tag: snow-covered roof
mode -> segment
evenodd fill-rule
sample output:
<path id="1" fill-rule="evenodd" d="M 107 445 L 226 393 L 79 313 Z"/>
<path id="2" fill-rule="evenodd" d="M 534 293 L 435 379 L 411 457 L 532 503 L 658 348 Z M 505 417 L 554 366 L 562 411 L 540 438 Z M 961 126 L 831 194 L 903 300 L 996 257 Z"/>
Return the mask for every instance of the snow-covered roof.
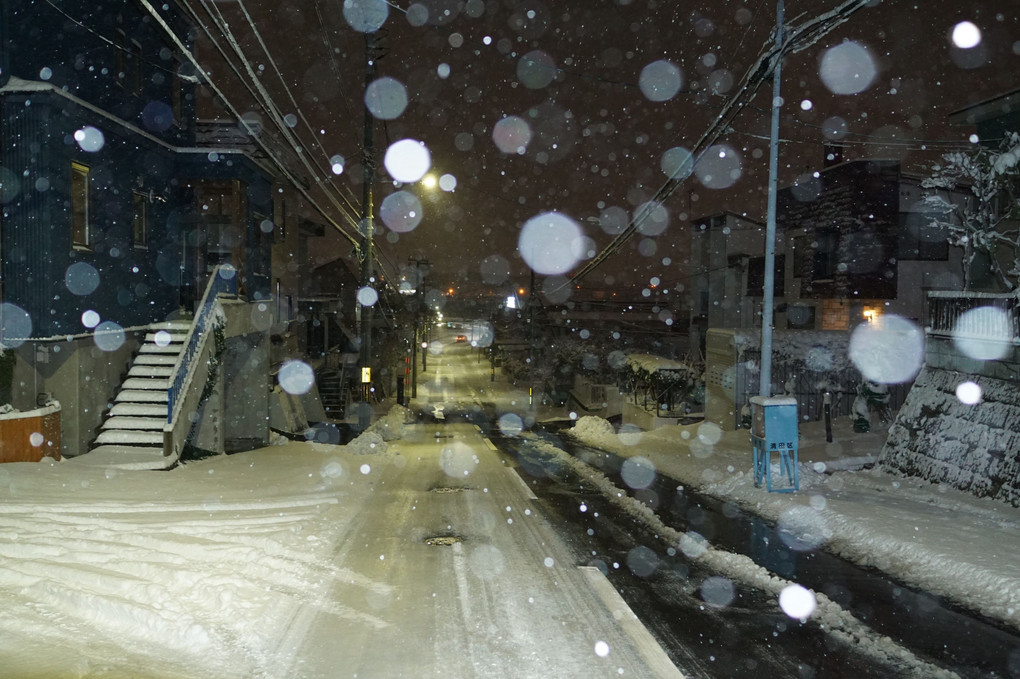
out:
<path id="1" fill-rule="evenodd" d="M 240 155 L 246 157 L 267 171 L 264 163 L 250 156 L 245 150 L 238 148 L 202 147 L 180 147 L 172 145 L 133 124 L 50 83 L 43 81 L 33 81 L 11 76 L 8 81 L 0 89 L 0 93 L 6 94 L 17 93 L 47 93 L 61 97 L 110 121 L 118 126 L 128 130 L 169 151 L 181 154 L 207 154 L 213 151 L 221 155 Z"/>

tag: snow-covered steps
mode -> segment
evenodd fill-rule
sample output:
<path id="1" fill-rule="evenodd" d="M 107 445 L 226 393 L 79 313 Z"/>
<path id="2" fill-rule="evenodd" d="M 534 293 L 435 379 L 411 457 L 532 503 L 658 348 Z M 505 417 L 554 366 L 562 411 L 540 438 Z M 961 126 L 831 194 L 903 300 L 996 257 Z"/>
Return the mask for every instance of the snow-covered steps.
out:
<path id="1" fill-rule="evenodd" d="M 127 389 L 119 392 L 115 398 L 115 403 L 168 403 L 168 394 L 165 389 L 161 391 Z"/>
<path id="2" fill-rule="evenodd" d="M 133 362 L 132 367 L 144 365 L 155 366 L 164 366 L 173 367 L 177 361 L 178 355 L 169 353 L 155 354 L 146 354 L 138 354 Z"/>
<path id="3" fill-rule="evenodd" d="M 155 365 L 139 364 L 135 362 L 130 369 L 128 373 L 128 377 L 156 378 L 167 378 L 173 375 L 173 365 Z"/>
<path id="4" fill-rule="evenodd" d="M 68 459 L 74 463 L 93 467 L 112 468 L 131 470 L 162 470 L 171 468 L 178 462 L 177 458 L 164 456 L 162 447 L 146 447 L 112 444 L 105 444 L 93 448 L 88 454 Z"/>
<path id="5" fill-rule="evenodd" d="M 160 330 L 152 332 L 148 332 L 145 336 L 144 340 L 147 344 L 149 342 L 159 345 L 167 345 L 173 343 L 182 343 L 186 340 L 188 328 L 184 328 L 182 331 L 173 330 L 175 331 Z"/>
<path id="6" fill-rule="evenodd" d="M 158 446 L 162 454 L 163 434 L 162 430 L 157 432 L 124 430 L 103 430 L 96 439 L 96 445 L 111 444 L 131 445 L 144 446 Z"/>
<path id="7" fill-rule="evenodd" d="M 161 390 L 166 391 L 169 387 L 169 379 L 146 378 L 132 377 L 128 377 L 121 385 L 121 389 L 134 390 L 150 391 Z"/>
<path id="8" fill-rule="evenodd" d="M 140 352 L 142 354 L 167 354 L 177 356 L 180 352 L 183 344 L 175 344 L 161 345 L 153 343 L 146 343 L 141 347 Z"/>
<path id="9" fill-rule="evenodd" d="M 128 417 L 147 417 L 145 418 L 158 417 L 165 423 L 167 416 L 167 405 L 159 403 L 147 403 L 121 402 L 114 404 L 109 413 L 111 417 L 125 416 Z"/>
<path id="10" fill-rule="evenodd" d="M 167 469 L 178 461 L 164 456 L 164 431 L 168 417 L 168 391 L 176 365 L 190 330 L 190 323 L 184 322 L 156 323 L 146 332 L 143 343 L 131 365 L 93 444 L 86 463 L 134 469 Z"/>
<path id="11" fill-rule="evenodd" d="M 114 416 L 106 420 L 102 426 L 102 430 L 134 430 L 157 431 L 161 432 L 166 421 L 165 415 L 161 417 Z"/>

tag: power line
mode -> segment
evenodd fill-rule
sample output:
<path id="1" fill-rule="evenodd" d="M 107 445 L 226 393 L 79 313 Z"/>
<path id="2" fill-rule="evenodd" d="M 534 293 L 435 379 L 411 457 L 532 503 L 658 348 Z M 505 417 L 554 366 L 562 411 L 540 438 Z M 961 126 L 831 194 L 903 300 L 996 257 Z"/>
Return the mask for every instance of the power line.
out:
<path id="1" fill-rule="evenodd" d="M 300 144 L 283 119 L 282 113 L 260 81 L 223 18 L 214 16 L 207 5 L 206 0 L 200 0 L 201 4 L 243 64 L 258 93 L 245 81 L 239 70 L 213 35 L 206 24 L 197 16 L 187 0 L 179 0 L 217 49 L 241 83 L 269 116 L 290 146 L 299 161 L 316 181 L 326 197 L 333 204 L 352 226 L 357 227 L 357 221 L 348 211 L 354 207 L 341 205 L 336 196 L 328 190 L 331 184 L 323 184 L 318 170 L 312 166 Z M 344 231 L 344 235 L 350 239 L 354 238 Z"/>
<path id="2" fill-rule="evenodd" d="M 238 5 L 248 21 L 248 25 L 277 76 L 294 107 L 312 138 L 326 160 L 328 168 L 331 168 L 331 159 L 302 110 L 291 91 L 283 74 L 269 52 L 269 48 L 265 43 L 245 5 L 244 0 L 238 0 Z M 353 197 L 344 196 L 341 190 L 341 196 L 350 209 L 356 212 L 357 210 L 352 202 Z M 341 82 L 338 76 L 337 83 Z M 326 175 L 328 177 L 328 169 Z"/>
<path id="3" fill-rule="evenodd" d="M 183 77 L 176 70 L 168 68 L 157 62 L 146 59 L 140 56 L 129 48 L 107 37 L 93 28 L 88 26 L 69 14 L 50 0 L 44 0 L 50 7 L 58 12 L 68 20 L 97 37 L 102 41 L 118 50 L 155 68 L 178 77 Z"/>
<path id="4" fill-rule="evenodd" d="M 670 197 L 693 171 L 715 141 L 729 128 L 729 124 L 751 101 L 776 64 L 785 54 L 798 52 L 815 43 L 836 27 L 847 21 L 852 14 L 869 4 L 870 0 L 846 0 L 838 6 L 787 32 L 781 42 L 763 45 L 758 57 L 743 77 L 741 85 L 694 145 L 690 165 L 679 168 L 659 189 L 645 206 L 654 206 L 662 203 Z M 603 250 L 569 278 L 561 287 L 572 284 L 588 275 L 615 253 L 631 238 L 652 211 L 651 207 L 635 214 L 625 229 L 608 244 Z"/>
<path id="5" fill-rule="evenodd" d="M 145 9 L 155 20 L 180 52 L 195 68 L 206 84 L 220 99 L 257 145 L 287 178 L 292 184 L 327 221 L 331 225 L 349 240 L 357 246 L 357 242 L 319 206 L 306 189 L 290 172 L 285 165 L 266 145 L 264 141 L 260 139 L 251 125 L 240 113 L 225 94 L 215 83 L 207 71 L 203 68 L 194 55 L 181 39 L 158 13 L 148 0 L 138 0 Z"/>

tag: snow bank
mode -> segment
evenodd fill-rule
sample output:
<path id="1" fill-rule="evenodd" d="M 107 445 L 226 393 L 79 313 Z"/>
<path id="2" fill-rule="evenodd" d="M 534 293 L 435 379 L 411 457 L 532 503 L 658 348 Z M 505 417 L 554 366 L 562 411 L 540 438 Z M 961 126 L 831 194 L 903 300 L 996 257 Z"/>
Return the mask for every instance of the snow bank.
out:
<path id="1" fill-rule="evenodd" d="M 547 442 L 534 439 L 534 448 L 557 458 L 599 491 L 604 498 L 647 527 L 651 533 L 657 535 L 667 549 L 681 553 L 691 561 L 703 565 L 713 573 L 740 584 L 758 589 L 774 596 L 778 609 L 780 596 L 787 588 L 800 585 L 775 575 L 758 565 L 749 557 L 713 547 L 703 536 L 694 531 L 682 533 L 664 523 L 651 508 L 630 496 L 600 472 Z M 925 662 L 887 637 L 876 633 L 836 603 L 820 592 L 812 592 L 817 606 L 810 619 L 846 641 L 859 647 L 861 651 L 883 661 L 910 668 L 910 675 L 944 678 L 957 677 L 953 673 Z"/>
<path id="2" fill-rule="evenodd" d="M 571 431 L 577 436 L 586 440 L 611 440 L 616 438 L 616 433 L 612 424 L 608 421 L 600 417 L 594 416 L 583 416 L 576 421 Z"/>
<path id="3" fill-rule="evenodd" d="M 385 416 L 378 419 L 367 428 L 366 433 L 371 432 L 380 436 L 383 441 L 390 441 L 400 439 L 404 437 L 405 429 L 405 425 L 412 424 L 416 421 L 414 415 L 410 410 L 403 406 L 399 405 L 394 405 Z"/>
<path id="4" fill-rule="evenodd" d="M 783 524 L 801 534 L 816 533 L 825 550 L 862 567 L 875 568 L 908 585 L 945 597 L 958 605 L 1020 630 L 1020 577 L 1012 557 L 1020 536 L 1020 521 L 1015 509 L 1007 504 L 915 478 L 905 478 L 877 469 L 862 471 L 835 471 L 843 467 L 856 467 L 873 461 L 885 438 L 878 433 L 850 434 L 848 417 L 834 422 L 835 442 L 824 443 L 824 429 L 812 422 L 801 427 L 800 492 L 793 494 L 769 493 L 753 485 L 748 431 L 707 433 L 702 425 L 665 427 L 640 434 L 640 446 L 626 445 L 629 434 L 589 436 L 590 428 L 572 428 L 569 433 L 584 444 L 627 457 L 640 455 L 649 459 L 659 473 L 777 524 Z"/>
<path id="5" fill-rule="evenodd" d="M 357 455 L 380 454 L 388 452 L 387 442 L 404 438 L 406 425 L 413 424 L 415 420 L 414 414 L 408 409 L 400 405 L 394 405 L 387 414 L 375 421 L 361 434 L 345 446 L 346 451 Z"/>
<path id="6" fill-rule="evenodd" d="M 387 444 L 382 436 L 376 432 L 368 429 L 345 446 L 345 451 L 357 455 L 372 455 L 386 453 L 388 449 Z"/>

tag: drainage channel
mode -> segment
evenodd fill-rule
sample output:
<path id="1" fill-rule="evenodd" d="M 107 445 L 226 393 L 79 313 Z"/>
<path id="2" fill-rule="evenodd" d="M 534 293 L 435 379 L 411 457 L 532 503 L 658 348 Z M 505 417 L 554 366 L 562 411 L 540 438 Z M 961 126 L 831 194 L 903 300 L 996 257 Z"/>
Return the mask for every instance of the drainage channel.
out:
<path id="1" fill-rule="evenodd" d="M 963 677 L 1020 677 L 1020 636 L 976 615 L 955 608 L 937 596 L 897 583 L 882 572 L 864 569 L 821 550 L 799 551 L 788 546 L 774 524 L 727 503 L 678 486 L 675 480 L 660 475 L 651 487 L 633 495 L 652 507 L 665 523 L 680 531 L 695 530 L 716 547 L 748 556 L 761 566 L 780 576 L 824 594 L 875 630 L 916 653 L 932 659 Z M 619 476 L 623 458 L 557 438 L 557 443 L 569 453 L 607 475 L 621 489 L 628 487 Z"/>
<path id="2" fill-rule="evenodd" d="M 577 565 L 599 568 L 688 679 L 787 677 L 818 679 L 825 677 L 852 676 L 856 679 L 882 679 L 916 677 L 916 667 L 905 667 L 867 649 L 829 634 L 818 625 L 802 624 L 787 617 L 763 591 L 721 577 L 673 549 L 665 549 L 645 524 L 619 509 L 583 478 L 577 477 L 561 460 L 509 439 L 501 439 L 499 448 L 512 459 L 515 468 L 542 503 L 542 511 L 574 551 Z"/>

